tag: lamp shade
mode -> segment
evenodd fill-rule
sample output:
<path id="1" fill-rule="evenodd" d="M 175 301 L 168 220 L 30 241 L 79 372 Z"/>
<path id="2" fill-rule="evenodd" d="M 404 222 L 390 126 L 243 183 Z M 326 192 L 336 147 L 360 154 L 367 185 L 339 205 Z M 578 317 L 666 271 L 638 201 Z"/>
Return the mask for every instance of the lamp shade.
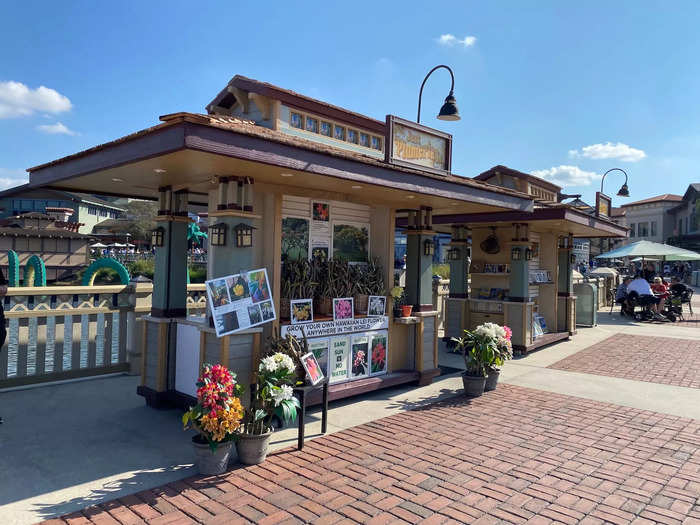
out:
<path id="1" fill-rule="evenodd" d="M 437 119 L 441 120 L 450 121 L 456 121 L 461 119 L 452 90 L 446 98 L 445 102 L 441 108 L 437 117 Z"/>
<path id="2" fill-rule="evenodd" d="M 617 195 L 623 197 L 629 197 L 629 190 L 627 185 L 626 183 L 622 185 L 622 186 L 618 192 Z"/>

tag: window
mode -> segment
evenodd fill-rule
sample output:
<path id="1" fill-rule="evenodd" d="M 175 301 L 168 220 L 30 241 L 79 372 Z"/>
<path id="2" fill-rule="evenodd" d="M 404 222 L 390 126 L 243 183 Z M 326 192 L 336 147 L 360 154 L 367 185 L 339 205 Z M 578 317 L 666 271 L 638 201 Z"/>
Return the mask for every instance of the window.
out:
<path id="1" fill-rule="evenodd" d="M 331 123 L 323 121 L 322 120 L 320 127 L 320 133 L 325 136 L 330 137 L 332 136 L 332 127 Z"/>
<path id="2" fill-rule="evenodd" d="M 106 209 L 100 209 L 99 216 L 102 217 L 107 217 L 108 215 L 108 213 Z"/>
<path id="3" fill-rule="evenodd" d="M 630 226 L 630 237 L 635 237 L 636 235 L 636 227 L 635 223 L 631 223 Z"/>
<path id="4" fill-rule="evenodd" d="M 381 150 L 382 148 L 382 140 L 380 137 L 372 136 L 371 143 L 371 147 L 374 149 Z"/>
<path id="5" fill-rule="evenodd" d="M 356 144 L 358 143 L 358 132 L 355 130 L 350 129 L 348 130 L 347 141 Z"/>
<path id="6" fill-rule="evenodd" d="M 639 223 L 638 224 L 638 237 L 645 237 L 649 236 L 649 223 L 647 222 L 641 222 Z"/>
<path id="7" fill-rule="evenodd" d="M 94 206 L 88 206 L 88 214 L 91 215 L 97 215 L 97 208 Z"/>
<path id="8" fill-rule="evenodd" d="M 312 132 L 314 133 L 318 133 L 318 120 L 308 116 L 306 118 L 306 131 Z"/>
<path id="9" fill-rule="evenodd" d="M 359 135 L 359 141 L 360 145 L 366 147 L 370 147 L 370 139 L 368 134 L 366 133 L 362 133 L 362 131 Z"/>
<path id="10" fill-rule="evenodd" d="M 656 221 L 652 221 L 650 222 L 651 236 L 654 237 L 657 235 L 657 225 Z"/>
<path id="11" fill-rule="evenodd" d="M 303 127 L 303 119 L 301 114 L 293 112 L 291 112 L 290 118 L 290 122 L 291 126 L 295 128 L 302 129 Z"/>
<path id="12" fill-rule="evenodd" d="M 338 140 L 345 140 L 345 128 L 341 126 L 335 125 L 334 128 L 334 138 Z"/>

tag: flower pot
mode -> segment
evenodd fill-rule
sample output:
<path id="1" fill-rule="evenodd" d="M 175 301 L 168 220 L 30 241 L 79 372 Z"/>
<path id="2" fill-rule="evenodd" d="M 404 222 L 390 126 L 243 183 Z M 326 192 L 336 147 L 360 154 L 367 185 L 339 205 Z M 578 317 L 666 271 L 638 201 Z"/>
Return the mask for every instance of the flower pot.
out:
<path id="1" fill-rule="evenodd" d="M 318 301 L 318 312 L 320 315 L 327 316 L 332 315 L 332 305 L 333 307 L 332 299 L 328 297 L 321 297 Z"/>
<path id="2" fill-rule="evenodd" d="M 213 452 L 206 440 L 202 440 L 199 435 L 195 435 L 192 439 L 193 446 L 195 450 L 196 460 L 195 462 L 198 468 L 200 474 L 207 475 L 214 475 L 221 474 L 227 470 L 231 450 L 234 443 L 230 441 L 219 443 Z"/>
<path id="3" fill-rule="evenodd" d="M 404 317 L 410 317 L 412 313 L 413 306 L 411 305 L 402 305 L 401 308 L 401 316 Z"/>
<path id="4" fill-rule="evenodd" d="M 290 319 L 291 315 L 291 304 L 290 299 L 286 298 L 280 298 L 280 319 Z"/>
<path id="5" fill-rule="evenodd" d="M 369 295 L 365 294 L 355 294 L 354 297 L 354 313 L 357 315 L 364 315 L 368 313 L 368 305 Z"/>
<path id="6" fill-rule="evenodd" d="M 238 434 L 238 439 L 236 443 L 238 454 L 239 462 L 246 465 L 253 465 L 262 463 L 266 458 L 272 433 L 269 429 L 267 433 L 261 434 L 248 434 L 244 433 Z"/>
<path id="7" fill-rule="evenodd" d="M 488 372 L 486 380 L 484 391 L 492 391 L 496 389 L 498 380 L 499 379 L 500 371 L 498 370 L 492 370 Z"/>
<path id="8" fill-rule="evenodd" d="M 486 377 L 476 376 L 471 376 L 466 374 L 468 373 L 463 373 L 462 375 L 464 390 L 465 395 L 469 397 L 478 397 L 482 395 L 485 389 Z"/>

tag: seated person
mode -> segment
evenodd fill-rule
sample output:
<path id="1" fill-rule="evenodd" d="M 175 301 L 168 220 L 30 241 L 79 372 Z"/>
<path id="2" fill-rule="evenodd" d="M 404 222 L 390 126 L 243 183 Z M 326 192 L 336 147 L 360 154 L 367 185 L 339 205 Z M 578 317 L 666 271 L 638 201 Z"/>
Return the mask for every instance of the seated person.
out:
<path id="1" fill-rule="evenodd" d="M 632 280 L 630 277 L 625 277 L 622 283 L 618 286 L 615 299 L 615 302 L 621 305 L 621 315 L 632 315 L 631 309 L 627 300 L 628 291 L 627 287 Z"/>
<path id="2" fill-rule="evenodd" d="M 654 278 L 653 284 L 651 284 L 651 288 L 655 295 L 660 298 L 664 300 L 668 298 L 670 294 L 668 286 L 664 283 L 661 277 L 658 276 Z"/>
<path id="3" fill-rule="evenodd" d="M 642 276 L 648 283 L 652 283 L 654 278 L 657 274 L 653 263 L 649 262 L 646 267 L 642 272 Z"/>
<path id="4" fill-rule="evenodd" d="M 630 282 L 627 288 L 628 295 L 632 294 L 633 292 L 639 296 L 638 304 L 642 306 L 650 306 L 653 313 L 653 317 L 657 320 L 662 321 L 668 320 L 660 314 L 664 299 L 654 296 L 654 295 L 649 283 L 643 278 L 641 272 L 638 272 L 636 278 Z"/>
<path id="5" fill-rule="evenodd" d="M 691 289 L 685 284 L 680 281 L 679 277 L 675 276 L 671 279 L 670 291 L 675 295 L 683 295 L 688 293 Z"/>

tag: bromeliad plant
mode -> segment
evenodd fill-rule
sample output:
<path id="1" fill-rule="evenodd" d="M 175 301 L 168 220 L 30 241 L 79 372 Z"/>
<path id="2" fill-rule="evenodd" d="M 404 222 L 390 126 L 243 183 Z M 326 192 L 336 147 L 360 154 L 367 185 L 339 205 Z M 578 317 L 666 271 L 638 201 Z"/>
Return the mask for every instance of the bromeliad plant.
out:
<path id="1" fill-rule="evenodd" d="M 258 377 L 257 388 L 252 399 L 250 408 L 246 410 L 243 425 L 242 423 L 240 433 L 259 435 L 266 434 L 270 429 L 273 416 L 277 416 L 285 422 L 295 422 L 299 401 L 293 394 L 293 385 L 296 381 L 296 365 L 291 357 L 281 352 L 277 352 L 262 359 L 258 369 Z"/>
<path id="2" fill-rule="evenodd" d="M 508 359 L 512 357 L 511 332 L 510 328 L 492 323 L 485 323 L 472 330 L 464 330 L 463 338 L 453 338 L 452 340 L 461 352 L 464 358 L 467 375 L 474 377 L 486 377 L 490 371 L 497 370 Z"/>
<path id="3" fill-rule="evenodd" d="M 192 427 L 200 433 L 200 442 L 209 444 L 211 450 L 215 451 L 219 443 L 233 440 L 244 413 L 239 397 L 242 392 L 242 388 L 235 380 L 236 375 L 220 364 L 214 365 L 205 364 L 196 384 L 197 388 L 197 404 L 183 415 L 182 420 L 185 429 Z"/>

